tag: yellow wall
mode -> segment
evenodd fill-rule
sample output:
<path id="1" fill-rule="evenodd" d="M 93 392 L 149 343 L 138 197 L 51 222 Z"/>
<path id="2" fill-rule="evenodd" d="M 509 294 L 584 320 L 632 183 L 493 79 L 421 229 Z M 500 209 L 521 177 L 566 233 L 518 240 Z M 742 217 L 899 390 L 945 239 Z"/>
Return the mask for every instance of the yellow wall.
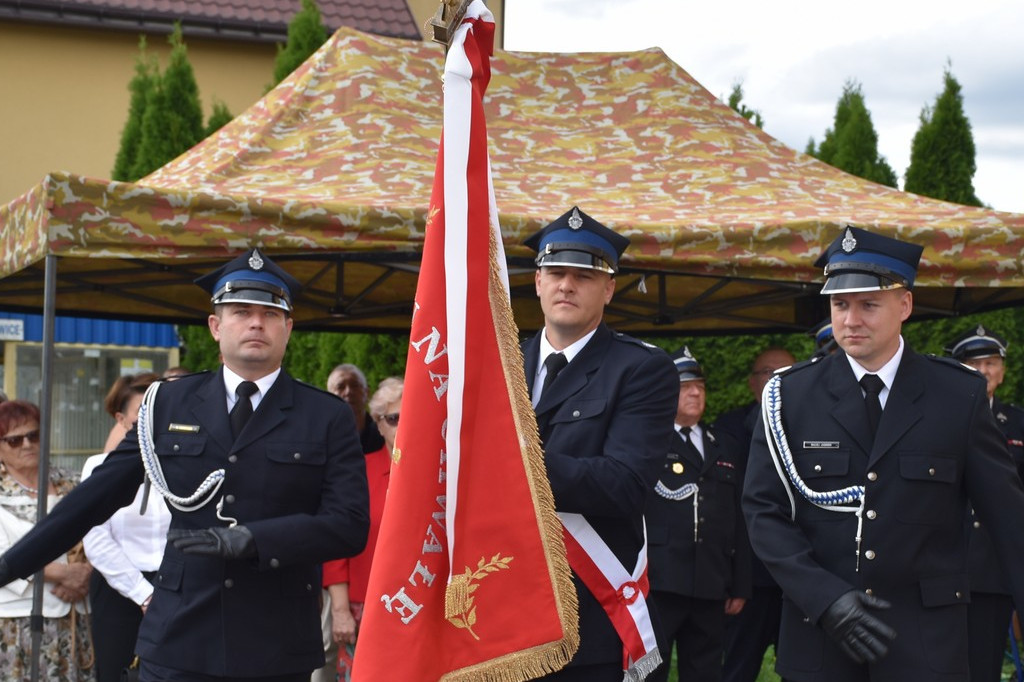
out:
<path id="1" fill-rule="evenodd" d="M 424 38 L 429 38 L 430 33 L 424 29 L 424 25 L 434 16 L 440 5 L 440 0 L 407 0 L 415 19 L 416 24 Z M 485 0 L 486 5 L 494 15 L 496 24 L 495 47 L 499 49 L 503 48 L 503 22 L 504 0 Z"/>
<path id="2" fill-rule="evenodd" d="M 61 170 L 103 179 L 110 177 L 129 106 L 129 86 L 138 52 L 138 33 L 67 28 L 42 25 L 1 22 L 0 27 L 0 81 L 5 89 L 0 104 L 0 205 L 4 205 L 40 182 L 48 172 Z M 206 118 L 215 100 L 224 102 L 233 115 L 238 115 L 262 97 L 271 81 L 276 45 L 185 38 L 190 60 L 195 73 Z M 408 0 L 419 28 L 435 14 L 440 0 Z M 148 52 L 159 57 L 161 69 L 166 67 L 169 48 L 166 35 L 147 35 Z M 496 47 L 501 47 L 503 0 L 486 0 L 497 22 Z"/>
<path id="3" fill-rule="evenodd" d="M 139 33 L 63 28 L 32 24 L 2 23 L 0 27 L 0 80 L 5 90 L 0 102 L 0 204 L 5 204 L 38 183 L 49 171 L 62 170 L 100 178 L 110 177 L 129 103 L 128 83 L 133 76 Z M 215 99 L 223 102 L 236 116 L 260 98 L 271 80 L 276 48 L 273 44 L 254 44 L 186 38 L 190 61 L 195 72 L 206 117 Z M 166 67 L 169 48 L 165 35 L 147 35 L 148 51 L 160 59 L 161 70 Z"/>

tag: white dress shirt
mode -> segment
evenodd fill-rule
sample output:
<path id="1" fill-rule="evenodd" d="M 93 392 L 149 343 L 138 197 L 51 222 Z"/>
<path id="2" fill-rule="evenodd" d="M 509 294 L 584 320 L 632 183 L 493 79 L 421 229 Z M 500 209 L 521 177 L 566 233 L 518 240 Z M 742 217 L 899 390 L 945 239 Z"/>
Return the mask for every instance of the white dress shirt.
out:
<path id="1" fill-rule="evenodd" d="M 162 497 L 151 488 L 145 514 L 139 514 L 144 486 L 140 486 L 133 502 L 117 511 L 105 522 L 92 528 L 83 539 L 86 556 L 95 569 L 99 571 L 113 589 L 141 606 L 153 591 L 153 585 L 141 574 L 159 569 L 164 550 L 171 514 Z M 83 467 L 81 478 L 85 480 L 107 457 L 106 453 L 88 457 Z"/>

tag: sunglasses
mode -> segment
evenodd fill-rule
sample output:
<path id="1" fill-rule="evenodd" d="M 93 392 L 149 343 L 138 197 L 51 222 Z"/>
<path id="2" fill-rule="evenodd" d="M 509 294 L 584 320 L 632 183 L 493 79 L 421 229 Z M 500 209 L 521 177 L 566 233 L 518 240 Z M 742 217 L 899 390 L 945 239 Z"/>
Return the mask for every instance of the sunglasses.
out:
<path id="1" fill-rule="evenodd" d="M 399 413 L 391 413 L 389 414 L 385 414 L 378 417 L 378 421 L 383 421 L 392 427 L 397 427 L 399 422 Z"/>
<path id="2" fill-rule="evenodd" d="M 1 437 L 0 440 L 12 448 L 20 448 L 25 440 L 32 444 L 38 444 L 40 437 L 39 429 L 29 432 L 30 433 Z"/>

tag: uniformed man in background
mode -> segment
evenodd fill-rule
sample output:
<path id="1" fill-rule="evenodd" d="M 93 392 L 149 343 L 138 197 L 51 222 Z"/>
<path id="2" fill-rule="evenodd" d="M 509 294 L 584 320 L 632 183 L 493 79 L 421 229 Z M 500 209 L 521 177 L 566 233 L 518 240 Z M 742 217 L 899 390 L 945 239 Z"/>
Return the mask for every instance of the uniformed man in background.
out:
<path id="1" fill-rule="evenodd" d="M 194 374 L 150 387 L 137 426 L 98 468 L 0 559 L 0 584 L 31 575 L 136 496 L 145 470 L 152 485 L 172 506 L 172 519 L 168 542 L 138 639 L 141 682 L 308 682 L 311 672 L 324 664 L 319 614 L 320 564 L 330 559 L 354 555 L 364 548 L 368 527 L 368 499 L 363 457 L 351 410 L 337 397 L 293 379 L 280 367 L 292 327 L 292 299 L 300 283 L 255 248 L 196 281 L 211 294 L 214 311 L 207 322 L 224 360 L 219 372 Z"/>
<path id="2" fill-rule="evenodd" d="M 754 432 L 745 482 L 743 506 L 753 547 L 785 592 L 776 670 L 787 680 L 833 682 L 869 680 L 968 681 L 968 631 L 967 518 L 969 502 L 988 526 L 1014 596 L 1024 598 L 1024 534 L 1019 533 L 1019 519 L 1024 518 L 1024 491 L 989 406 L 983 377 L 953 360 L 919 355 L 906 346 L 900 333 L 913 308 L 912 288 L 922 247 L 852 227 L 844 229 L 816 263 L 824 268 L 834 334 L 841 350 L 815 362 L 804 362 L 772 378 L 764 389 L 762 423 Z"/>
<path id="3" fill-rule="evenodd" d="M 1007 581 L 999 566 L 988 530 L 978 518 L 972 518 L 969 552 L 969 568 L 971 587 L 968 644 L 972 682 L 998 682 L 1002 676 L 1002 668 L 1013 604 Z M 1000 430 L 1004 435 L 1019 475 L 1024 474 L 1024 409 L 1000 401 L 994 393 L 1004 379 L 1007 344 L 1003 337 L 982 325 L 978 325 L 963 332 L 947 346 L 947 353 L 955 359 L 978 370 L 986 378 L 988 399 Z"/>
<path id="4" fill-rule="evenodd" d="M 640 680 L 660 663 L 653 621 L 646 606 L 646 550 L 643 513 L 669 446 L 678 395 L 678 377 L 666 352 L 610 329 L 603 323 L 604 309 L 614 295 L 618 258 L 630 242 L 575 207 L 525 241 L 538 255 L 535 283 L 546 325 L 537 335 L 523 343 L 526 379 L 531 393 L 556 509 L 570 538 L 567 554 L 579 600 L 579 647 L 568 667 L 542 679 L 578 682 L 622 682 L 624 668 Z"/>
<path id="5" fill-rule="evenodd" d="M 738 440 L 725 433 L 715 433 L 702 419 L 707 402 L 704 370 L 686 346 L 672 355 L 679 377 L 679 394 L 675 424 L 676 435 L 671 440 L 662 471 L 646 511 L 652 596 L 661 624 L 660 654 L 665 663 L 650 676 L 652 682 L 668 680 L 673 646 L 677 651 L 679 682 L 718 682 L 723 675 L 723 641 L 726 615 L 738 615 L 750 593 L 750 548 L 740 507 L 743 466 L 746 456 Z"/>

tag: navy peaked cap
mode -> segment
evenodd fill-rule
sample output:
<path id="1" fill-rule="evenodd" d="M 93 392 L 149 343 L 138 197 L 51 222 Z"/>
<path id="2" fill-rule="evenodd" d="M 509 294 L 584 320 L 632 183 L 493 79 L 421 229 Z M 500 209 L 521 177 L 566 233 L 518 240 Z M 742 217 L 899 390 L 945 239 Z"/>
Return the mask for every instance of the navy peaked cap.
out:
<path id="1" fill-rule="evenodd" d="M 823 267 L 826 280 L 820 294 L 851 293 L 882 290 L 900 287 L 910 290 L 913 286 L 923 247 L 848 225 L 816 261 L 814 266 Z"/>
<path id="2" fill-rule="evenodd" d="M 524 244 L 538 253 L 535 261 L 538 266 L 561 266 L 594 269 L 613 274 L 618 271 L 618 259 L 630 243 L 628 238 L 618 234 L 574 206 L 573 208 L 525 240 Z"/>
<path id="3" fill-rule="evenodd" d="M 1007 343 L 1004 338 L 979 324 L 955 338 L 945 349 L 948 355 L 961 362 L 965 360 L 988 357 L 997 357 L 1006 358 Z"/>
<path id="4" fill-rule="evenodd" d="M 679 376 L 680 383 L 697 380 L 704 381 L 705 377 L 700 364 L 692 354 L 688 347 L 685 346 L 671 355 Z"/>
<path id="5" fill-rule="evenodd" d="M 196 279 L 195 283 L 209 293 L 213 305 L 225 303 L 245 303 L 275 307 L 290 312 L 292 308 L 292 299 L 301 287 L 300 283 L 256 247 L 217 269 Z"/>

